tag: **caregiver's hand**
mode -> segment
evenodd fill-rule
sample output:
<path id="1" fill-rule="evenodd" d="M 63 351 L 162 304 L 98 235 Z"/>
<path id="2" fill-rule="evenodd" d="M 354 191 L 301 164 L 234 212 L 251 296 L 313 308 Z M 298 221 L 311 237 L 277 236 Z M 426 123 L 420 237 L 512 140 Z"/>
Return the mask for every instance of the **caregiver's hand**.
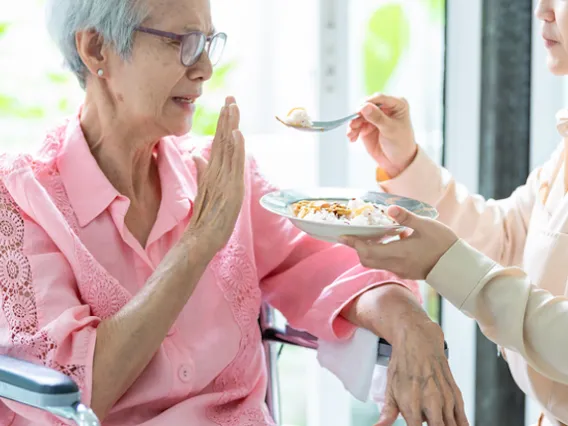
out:
<path id="1" fill-rule="evenodd" d="M 396 177 L 410 165 L 417 153 L 417 146 L 411 121 L 409 104 L 405 99 L 379 94 L 375 94 L 367 99 L 360 111 L 360 117 L 351 121 L 347 135 L 348 139 L 353 143 L 359 139 L 363 142 L 368 153 L 391 178 Z"/>
<path id="2" fill-rule="evenodd" d="M 369 268 L 388 270 L 405 279 L 424 280 L 440 259 L 458 239 L 452 230 L 443 224 L 431 219 L 420 217 L 398 206 L 391 206 L 387 211 L 390 216 L 400 224 L 409 228 L 413 231 L 404 234 L 400 240 L 384 244 L 379 240 L 371 240 L 364 238 L 348 236 L 342 237 L 341 242 L 353 248 L 357 251 L 362 265 Z"/>

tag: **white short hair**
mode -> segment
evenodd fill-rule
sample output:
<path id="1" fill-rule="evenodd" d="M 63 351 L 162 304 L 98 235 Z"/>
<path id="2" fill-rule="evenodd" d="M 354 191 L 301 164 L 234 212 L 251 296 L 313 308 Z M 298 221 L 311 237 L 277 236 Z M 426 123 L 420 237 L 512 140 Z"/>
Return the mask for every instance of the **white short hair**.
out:
<path id="1" fill-rule="evenodd" d="M 46 6 L 47 25 L 49 33 L 63 55 L 65 63 L 76 76 L 83 89 L 86 85 L 87 69 L 78 53 L 75 38 L 77 32 L 85 30 L 94 30 L 101 35 L 105 43 L 111 45 L 122 58 L 126 60 L 131 56 L 133 33 L 136 27 L 142 23 L 147 17 L 147 12 L 141 0 L 48 0 Z"/>

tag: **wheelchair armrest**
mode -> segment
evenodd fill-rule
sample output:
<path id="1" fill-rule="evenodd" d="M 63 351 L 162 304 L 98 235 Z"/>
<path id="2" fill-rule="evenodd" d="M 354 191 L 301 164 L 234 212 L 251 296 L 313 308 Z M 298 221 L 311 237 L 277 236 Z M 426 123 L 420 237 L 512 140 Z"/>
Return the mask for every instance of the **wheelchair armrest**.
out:
<path id="1" fill-rule="evenodd" d="M 42 409 L 50 407 L 71 407 L 80 401 L 80 392 L 76 383 L 64 374 L 49 368 L 0 354 L 0 397 Z"/>
<path id="2" fill-rule="evenodd" d="M 316 337 L 306 332 L 297 330 L 287 325 L 285 329 L 281 329 L 273 326 L 263 330 L 262 337 L 264 341 L 286 344 L 313 349 L 318 349 L 318 343 Z M 379 343 L 377 347 L 377 363 L 382 364 L 387 363 L 392 354 L 392 347 L 389 342 L 382 338 L 379 338 Z M 447 342 L 444 342 L 444 350 L 447 358 L 449 355 Z"/>
<path id="3" fill-rule="evenodd" d="M 285 329 L 282 329 L 274 326 L 266 328 L 262 331 L 262 339 L 265 341 L 292 345 L 312 349 L 317 349 L 318 346 L 316 337 L 306 332 L 297 330 L 287 325 Z"/>
<path id="4" fill-rule="evenodd" d="M 379 338 L 379 343 L 378 354 L 379 356 L 390 357 L 392 353 L 392 347 L 389 342 L 382 338 Z M 444 341 L 444 351 L 447 358 L 449 354 L 448 346 L 446 341 Z"/>
<path id="5" fill-rule="evenodd" d="M 392 347 L 389 342 L 382 338 L 379 338 L 379 342 L 377 350 L 377 357 L 379 364 L 381 360 L 390 359 L 392 352 Z M 449 358 L 449 351 L 448 346 L 446 341 L 444 341 L 444 352 L 446 357 Z"/>

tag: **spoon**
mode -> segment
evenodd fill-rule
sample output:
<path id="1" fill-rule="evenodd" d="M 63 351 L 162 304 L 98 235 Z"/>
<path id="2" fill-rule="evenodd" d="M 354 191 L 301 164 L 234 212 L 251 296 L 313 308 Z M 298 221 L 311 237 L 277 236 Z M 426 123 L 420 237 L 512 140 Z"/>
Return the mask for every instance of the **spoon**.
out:
<path id="1" fill-rule="evenodd" d="M 333 130 L 350 121 L 360 116 L 359 112 L 336 120 L 330 121 L 314 121 L 308 126 L 288 123 L 284 120 L 276 116 L 276 119 L 286 126 L 297 130 L 309 132 L 324 132 L 328 131 Z"/>

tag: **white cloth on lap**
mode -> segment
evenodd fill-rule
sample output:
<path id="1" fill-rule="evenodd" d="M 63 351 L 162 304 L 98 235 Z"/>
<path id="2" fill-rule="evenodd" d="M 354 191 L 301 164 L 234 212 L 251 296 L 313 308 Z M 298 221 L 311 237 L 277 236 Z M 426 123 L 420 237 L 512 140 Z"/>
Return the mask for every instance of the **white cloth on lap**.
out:
<path id="1" fill-rule="evenodd" d="M 367 329 L 358 328 L 349 340 L 337 342 L 320 341 L 317 353 L 317 358 L 321 366 L 327 369 L 339 379 L 347 390 L 357 399 L 363 402 L 371 400 L 380 404 L 384 401 L 387 377 L 387 368 L 377 364 L 378 337 Z"/>

